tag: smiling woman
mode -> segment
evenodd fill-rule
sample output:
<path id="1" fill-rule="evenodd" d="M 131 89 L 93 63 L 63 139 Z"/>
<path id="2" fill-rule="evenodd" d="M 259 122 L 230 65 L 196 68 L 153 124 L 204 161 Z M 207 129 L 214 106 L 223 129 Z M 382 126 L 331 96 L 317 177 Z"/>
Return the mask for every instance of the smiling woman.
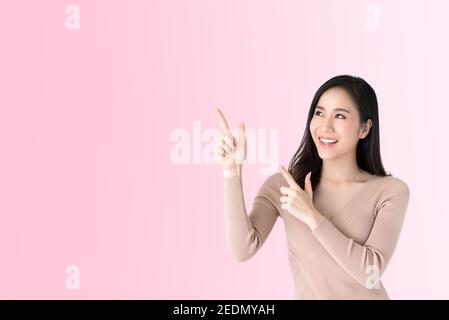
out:
<path id="1" fill-rule="evenodd" d="M 389 299 L 388 295 L 380 279 L 391 259 L 400 235 L 409 199 L 409 189 L 405 182 L 385 172 L 380 155 L 378 109 L 376 94 L 369 84 L 361 78 L 343 75 L 330 79 L 319 88 L 312 101 L 303 138 L 290 163 L 289 171 L 280 166 L 280 172 L 271 175 L 264 182 L 255 198 L 249 216 L 246 211 L 242 183 L 242 163 L 246 156 L 246 141 L 243 123 L 237 138 L 232 135 L 223 114 L 218 109 L 218 116 L 224 134 L 215 154 L 221 162 L 224 175 L 224 193 L 226 237 L 228 249 L 236 261 L 246 261 L 258 251 L 266 240 L 278 217 L 283 219 L 287 238 L 289 261 L 295 289 L 294 297 L 298 299 Z"/>
<path id="2" fill-rule="evenodd" d="M 297 151 L 290 162 L 289 170 L 300 186 L 304 188 L 304 178 L 310 170 L 313 176 L 312 183 L 314 189 L 322 179 L 337 182 L 365 181 L 371 175 L 388 176 L 383 167 L 380 152 L 378 107 L 376 93 L 367 82 L 360 78 L 345 75 L 332 78 L 322 85 L 317 91 L 312 101 L 303 138 Z M 329 140 L 337 141 L 333 144 L 328 144 Z"/>

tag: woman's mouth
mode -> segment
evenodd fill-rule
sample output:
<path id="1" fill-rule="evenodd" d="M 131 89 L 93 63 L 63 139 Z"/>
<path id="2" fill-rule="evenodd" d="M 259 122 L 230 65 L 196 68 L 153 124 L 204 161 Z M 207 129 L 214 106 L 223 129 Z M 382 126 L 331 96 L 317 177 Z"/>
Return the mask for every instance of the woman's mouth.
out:
<path id="1" fill-rule="evenodd" d="M 339 141 L 335 139 L 319 137 L 320 145 L 323 147 L 331 147 L 337 143 Z"/>

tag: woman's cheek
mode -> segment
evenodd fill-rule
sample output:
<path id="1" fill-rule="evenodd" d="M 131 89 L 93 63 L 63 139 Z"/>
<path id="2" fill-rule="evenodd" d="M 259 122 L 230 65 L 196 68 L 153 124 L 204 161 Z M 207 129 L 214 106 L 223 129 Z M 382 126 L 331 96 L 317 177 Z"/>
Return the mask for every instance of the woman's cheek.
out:
<path id="1" fill-rule="evenodd" d="M 318 126 L 319 125 L 315 119 L 317 118 L 313 117 L 310 123 L 309 128 L 311 135 L 313 136 Z"/>

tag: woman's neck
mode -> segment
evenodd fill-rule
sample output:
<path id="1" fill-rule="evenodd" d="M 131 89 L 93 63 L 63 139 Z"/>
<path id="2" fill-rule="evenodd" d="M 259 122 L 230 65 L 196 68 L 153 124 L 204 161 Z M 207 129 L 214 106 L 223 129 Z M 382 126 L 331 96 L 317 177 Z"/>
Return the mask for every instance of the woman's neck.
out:
<path id="1" fill-rule="evenodd" d="M 332 159 L 327 159 L 323 160 L 323 164 L 321 173 L 320 180 L 330 183 L 334 183 L 339 184 L 344 183 L 359 182 L 363 182 L 367 180 L 372 175 L 365 171 L 359 168 L 356 162 L 355 156 L 350 159 L 346 158 Z"/>

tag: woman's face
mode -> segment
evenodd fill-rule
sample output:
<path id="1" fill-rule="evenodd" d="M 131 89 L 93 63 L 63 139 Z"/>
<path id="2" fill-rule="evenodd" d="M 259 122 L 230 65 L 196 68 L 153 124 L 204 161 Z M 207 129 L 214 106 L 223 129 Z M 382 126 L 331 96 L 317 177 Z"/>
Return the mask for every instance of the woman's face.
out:
<path id="1" fill-rule="evenodd" d="M 364 138 L 368 134 L 372 124 L 370 119 L 364 126 L 361 126 L 358 109 L 347 92 L 342 87 L 332 87 L 323 93 L 320 98 L 314 111 L 314 114 L 310 123 L 310 131 L 318 152 L 321 159 L 336 159 L 356 151 L 357 144 L 360 138 Z M 320 141 L 320 137 L 325 139 L 336 140 L 336 143 L 328 143 Z"/>

